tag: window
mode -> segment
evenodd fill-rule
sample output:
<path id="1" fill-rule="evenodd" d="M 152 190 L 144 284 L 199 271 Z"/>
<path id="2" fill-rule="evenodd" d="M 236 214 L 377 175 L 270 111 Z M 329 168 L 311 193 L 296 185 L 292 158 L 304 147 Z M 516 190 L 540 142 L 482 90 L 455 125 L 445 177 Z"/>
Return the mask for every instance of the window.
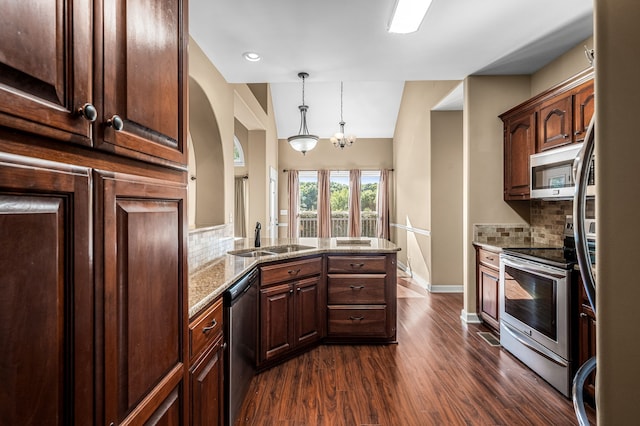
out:
<path id="1" fill-rule="evenodd" d="M 234 166 L 237 167 L 244 167 L 245 165 L 245 158 L 243 150 L 241 145 L 240 142 L 236 136 L 234 136 Z"/>
<path id="2" fill-rule="evenodd" d="M 331 237 L 347 237 L 349 232 L 349 171 L 330 171 L 330 194 L 331 216 Z"/>
<path id="3" fill-rule="evenodd" d="M 377 196 L 380 177 L 380 171 L 362 171 L 361 176 L 361 236 L 368 237 L 377 237 L 377 221 L 378 217 L 377 206 Z"/>
<path id="4" fill-rule="evenodd" d="M 316 171 L 300 171 L 299 174 L 299 211 L 300 223 L 299 227 L 300 233 L 299 237 L 317 237 L 318 233 L 317 222 L 318 196 L 318 179 Z"/>

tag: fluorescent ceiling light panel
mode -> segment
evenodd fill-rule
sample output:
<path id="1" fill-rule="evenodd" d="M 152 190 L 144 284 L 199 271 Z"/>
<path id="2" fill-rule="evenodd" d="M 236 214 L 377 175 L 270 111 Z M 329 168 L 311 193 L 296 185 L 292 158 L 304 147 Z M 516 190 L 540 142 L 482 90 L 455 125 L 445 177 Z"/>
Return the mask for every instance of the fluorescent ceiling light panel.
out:
<path id="1" fill-rule="evenodd" d="M 404 34 L 411 33 L 417 31 L 421 24 L 432 1 L 433 0 L 397 0 L 395 5 L 393 14 L 389 25 L 388 32 Z"/>

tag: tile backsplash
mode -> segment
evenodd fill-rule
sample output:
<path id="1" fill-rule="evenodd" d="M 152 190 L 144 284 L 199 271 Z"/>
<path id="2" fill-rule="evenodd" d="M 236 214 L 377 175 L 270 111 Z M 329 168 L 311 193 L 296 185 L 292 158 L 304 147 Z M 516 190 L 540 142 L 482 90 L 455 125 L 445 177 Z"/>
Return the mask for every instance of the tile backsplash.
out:
<path id="1" fill-rule="evenodd" d="M 189 272 L 192 273 L 215 258 L 221 257 L 234 247 L 233 224 L 226 224 L 217 226 L 196 229 L 189 232 L 188 245 L 188 256 Z"/>
<path id="2" fill-rule="evenodd" d="M 476 224 L 474 227 L 474 241 L 481 243 L 492 243 L 527 244 L 531 242 L 530 232 L 530 228 L 528 224 Z"/>

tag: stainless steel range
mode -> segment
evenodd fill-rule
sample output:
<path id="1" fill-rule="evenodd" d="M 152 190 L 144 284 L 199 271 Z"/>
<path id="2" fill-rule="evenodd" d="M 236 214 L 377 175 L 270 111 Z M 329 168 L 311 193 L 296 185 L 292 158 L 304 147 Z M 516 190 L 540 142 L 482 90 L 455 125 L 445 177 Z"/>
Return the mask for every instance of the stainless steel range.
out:
<path id="1" fill-rule="evenodd" d="M 571 326 L 577 299 L 577 284 L 572 280 L 573 270 L 576 263 L 573 248 L 573 227 L 569 216 L 565 228 L 565 246 L 554 248 L 527 248 L 505 249 L 500 256 L 500 344 L 542 377 L 568 398 L 570 394 L 572 377 L 575 370 L 576 349 L 573 343 Z"/>

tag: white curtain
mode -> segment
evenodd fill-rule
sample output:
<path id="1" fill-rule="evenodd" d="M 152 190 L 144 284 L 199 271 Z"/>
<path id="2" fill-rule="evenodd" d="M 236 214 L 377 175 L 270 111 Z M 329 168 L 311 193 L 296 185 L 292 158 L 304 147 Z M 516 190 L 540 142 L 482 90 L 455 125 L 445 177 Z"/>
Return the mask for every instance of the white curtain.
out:
<path id="1" fill-rule="evenodd" d="M 361 171 L 356 169 L 357 170 L 350 170 L 349 179 L 349 200 L 348 204 L 349 214 L 349 237 L 361 237 L 361 216 L 360 212 L 361 208 Z"/>
<path id="2" fill-rule="evenodd" d="M 245 177 L 235 177 L 235 192 L 234 199 L 235 197 L 234 214 L 235 218 L 234 225 L 234 235 L 238 237 L 246 238 L 245 199 Z"/>
<path id="3" fill-rule="evenodd" d="M 331 216 L 330 193 L 330 174 L 329 170 L 318 170 L 318 238 L 331 238 Z"/>
<path id="4" fill-rule="evenodd" d="M 377 196 L 377 210 L 378 214 L 377 229 L 378 238 L 386 239 L 390 238 L 389 197 L 389 170 L 385 169 L 380 171 L 380 177 Z"/>
<path id="5" fill-rule="evenodd" d="M 288 208 L 289 212 L 288 219 L 288 238 L 299 238 L 299 174 L 298 170 L 289 170 L 288 175 L 288 189 L 289 193 Z"/>

